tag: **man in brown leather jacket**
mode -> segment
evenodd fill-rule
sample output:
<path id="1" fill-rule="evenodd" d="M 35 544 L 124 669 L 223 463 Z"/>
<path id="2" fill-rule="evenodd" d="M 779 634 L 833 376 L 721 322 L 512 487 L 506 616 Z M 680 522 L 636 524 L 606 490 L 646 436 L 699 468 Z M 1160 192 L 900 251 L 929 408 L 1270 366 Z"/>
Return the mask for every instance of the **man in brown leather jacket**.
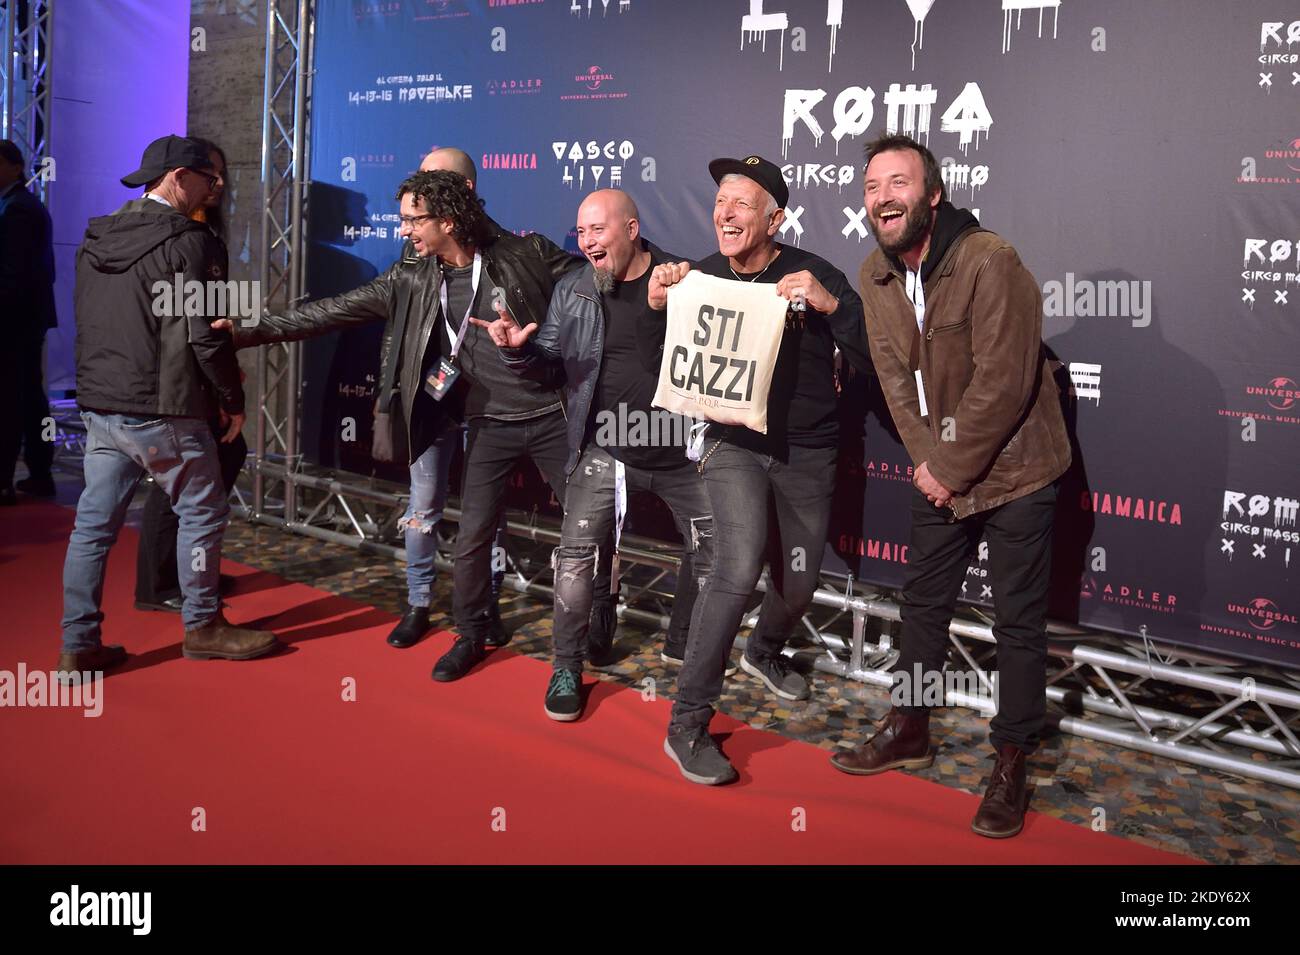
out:
<path id="1" fill-rule="evenodd" d="M 864 200 L 878 248 L 862 265 L 860 280 L 871 353 L 893 420 L 915 465 L 909 566 L 903 592 L 901 654 L 893 675 L 892 708 L 879 731 L 866 745 L 833 756 L 835 768 L 858 775 L 930 765 L 929 711 L 921 691 L 944 669 L 948 630 L 971 552 L 986 538 L 996 616 L 998 710 L 991 722 L 991 741 L 998 757 L 989 786 L 971 827 L 979 834 L 1002 839 L 1020 832 L 1025 808 L 1025 758 L 1036 748 L 1045 711 L 1046 620 L 1052 531 L 1058 479 L 1070 464 L 1070 449 L 1056 388 L 1041 342 L 1042 301 L 1038 285 L 1009 244 L 947 201 L 938 165 L 928 149 L 906 136 L 885 135 L 868 145 Z"/>

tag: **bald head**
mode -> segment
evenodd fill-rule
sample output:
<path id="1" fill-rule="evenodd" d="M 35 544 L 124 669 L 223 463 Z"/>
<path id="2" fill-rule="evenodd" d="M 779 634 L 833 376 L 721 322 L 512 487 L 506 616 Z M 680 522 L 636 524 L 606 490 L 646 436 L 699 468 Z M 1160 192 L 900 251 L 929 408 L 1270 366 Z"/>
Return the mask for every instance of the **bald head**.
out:
<path id="1" fill-rule="evenodd" d="M 462 150 L 452 147 L 445 147 L 431 151 L 421 162 L 420 171 L 444 171 L 453 172 L 462 176 L 468 182 L 471 189 L 476 189 L 477 171 L 476 167 L 470 156 Z"/>
<path id="2" fill-rule="evenodd" d="M 597 289 L 608 292 L 613 282 L 639 278 L 648 266 L 649 254 L 641 248 L 639 214 L 631 197 L 621 190 L 605 189 L 588 194 L 579 207 L 576 226 L 578 247 L 596 270 Z"/>
<path id="3" fill-rule="evenodd" d="M 591 192 L 581 203 L 577 217 L 581 223 L 585 213 L 589 216 L 597 213 L 605 222 L 616 222 L 620 224 L 639 219 L 639 212 L 634 202 L 626 192 L 616 189 L 605 189 Z"/>

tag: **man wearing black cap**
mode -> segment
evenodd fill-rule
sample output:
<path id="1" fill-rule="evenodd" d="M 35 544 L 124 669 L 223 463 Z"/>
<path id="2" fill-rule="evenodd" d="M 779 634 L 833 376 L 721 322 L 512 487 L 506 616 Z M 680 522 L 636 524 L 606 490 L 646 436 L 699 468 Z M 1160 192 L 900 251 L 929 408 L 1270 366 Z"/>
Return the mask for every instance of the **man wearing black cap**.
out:
<path id="1" fill-rule="evenodd" d="M 76 260 L 77 396 L 87 434 L 83 489 L 65 560 L 62 673 L 105 670 L 125 660 L 123 647 L 102 645 L 100 608 L 107 555 L 122 524 L 135 487 L 146 470 L 167 493 L 179 517 L 177 560 L 183 598 L 183 654 L 189 658 L 251 659 L 277 646 L 274 633 L 230 626 L 221 612 L 218 591 L 221 539 L 229 511 L 209 421 L 220 407 L 232 420 L 221 441 L 232 441 L 244 425 L 243 395 L 231 336 L 209 328 L 213 317 L 192 306 L 191 281 L 204 290 L 226 278 L 225 254 L 206 226 L 189 218 L 189 213 L 208 199 L 217 182 L 207 150 L 192 140 L 169 135 L 148 145 L 139 170 L 121 179 L 127 187 L 147 186 L 146 196 L 128 202 L 111 215 L 91 219 Z"/>
<path id="2" fill-rule="evenodd" d="M 819 256 L 775 242 L 790 193 L 777 165 L 753 154 L 742 159 L 715 159 L 708 168 L 719 187 L 712 215 L 720 251 L 697 264 L 700 271 L 716 277 L 774 284 L 774 293 L 791 302 L 768 396 L 766 435 L 738 426 L 709 426 L 699 462 L 714 514 L 714 568 L 701 592 L 664 749 L 689 781 L 715 785 L 736 779 L 735 771 L 707 731 L 721 689 L 727 660 L 748 599 L 758 581 L 769 547 L 768 500 L 774 499 L 777 519 L 769 560 L 772 581 L 740 666 L 783 700 L 802 700 L 810 696 L 806 679 L 786 665 L 780 651 L 813 597 L 825 546 L 836 469 L 838 426 L 834 365 L 836 345 L 860 370 L 871 371 L 861 300 L 842 273 Z M 652 308 L 666 308 L 667 289 L 681 280 L 691 267 L 686 262 L 656 266 L 647 295 Z"/>

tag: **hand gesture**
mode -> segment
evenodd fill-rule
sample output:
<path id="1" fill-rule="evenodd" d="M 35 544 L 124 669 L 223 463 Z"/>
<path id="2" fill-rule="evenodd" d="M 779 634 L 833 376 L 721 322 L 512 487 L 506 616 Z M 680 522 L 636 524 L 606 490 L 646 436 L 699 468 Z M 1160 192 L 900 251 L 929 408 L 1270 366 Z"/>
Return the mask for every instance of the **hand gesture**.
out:
<path id="1" fill-rule="evenodd" d="M 776 293 L 793 302 L 802 296 L 808 307 L 825 315 L 833 314 L 837 309 L 839 304 L 838 300 L 828 292 L 818 279 L 807 270 L 803 270 L 782 277 L 776 284 Z"/>
<path id="2" fill-rule="evenodd" d="M 469 321 L 479 327 L 486 329 L 493 342 L 500 348 L 519 349 L 536 332 L 538 327 L 536 323 L 530 323 L 521 329 L 509 315 L 502 314 L 499 318 L 491 322 L 470 316 Z"/>
<path id="3" fill-rule="evenodd" d="M 647 297 L 649 307 L 656 310 L 663 310 L 667 304 L 667 289 L 681 281 L 690 270 L 690 265 L 687 261 L 678 263 L 666 263 L 655 267 L 651 274 Z"/>

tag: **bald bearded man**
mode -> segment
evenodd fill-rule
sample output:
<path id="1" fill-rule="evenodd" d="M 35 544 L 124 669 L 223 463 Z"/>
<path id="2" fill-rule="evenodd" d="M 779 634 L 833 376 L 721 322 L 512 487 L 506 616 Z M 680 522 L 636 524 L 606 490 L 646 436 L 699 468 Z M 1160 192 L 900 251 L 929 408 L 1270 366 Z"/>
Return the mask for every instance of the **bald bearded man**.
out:
<path id="1" fill-rule="evenodd" d="M 557 282 L 544 325 L 520 328 L 511 321 L 480 322 L 502 349 L 508 365 L 524 374 L 538 364 L 561 363 L 565 371 L 568 426 L 567 486 L 561 544 L 556 559 L 554 623 L 555 658 L 543 708 L 556 721 L 576 721 L 583 711 L 581 675 L 598 558 L 611 529 L 620 532 L 629 491 L 652 492 L 668 504 L 685 546 L 664 660 L 682 661 L 700 579 L 709 574 L 712 561 L 712 515 L 702 478 L 685 454 L 689 420 L 652 407 L 664 342 L 667 313 L 648 308 L 648 282 L 653 266 L 677 259 L 641 237 L 638 208 L 626 193 L 613 189 L 594 192 L 585 198 L 577 212 L 577 242 L 588 264 Z"/>

